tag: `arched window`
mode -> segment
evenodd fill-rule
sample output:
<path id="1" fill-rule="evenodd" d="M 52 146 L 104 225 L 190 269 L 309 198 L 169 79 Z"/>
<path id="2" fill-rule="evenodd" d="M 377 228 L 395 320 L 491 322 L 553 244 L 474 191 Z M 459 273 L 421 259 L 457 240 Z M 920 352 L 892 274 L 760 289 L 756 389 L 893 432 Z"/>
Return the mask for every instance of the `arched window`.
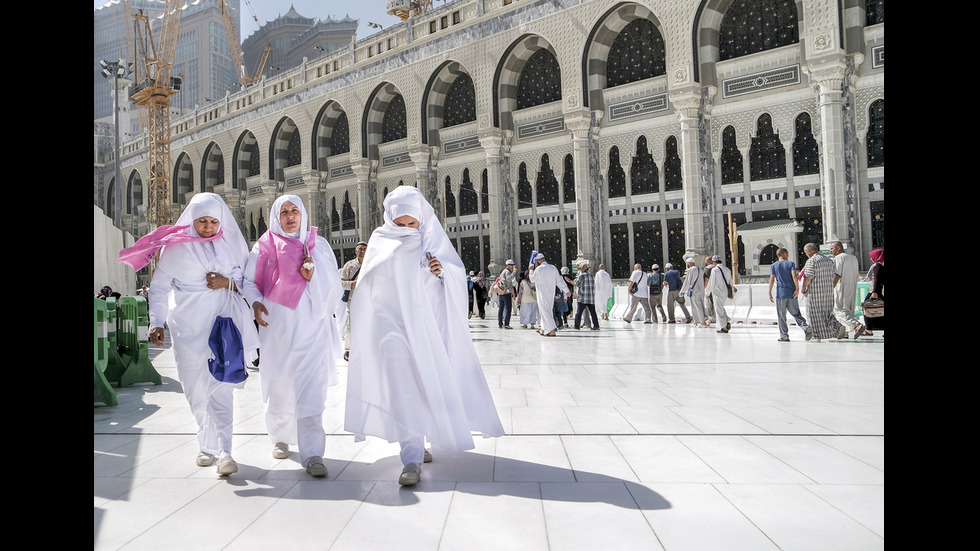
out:
<path id="1" fill-rule="evenodd" d="M 397 94 L 388 104 L 382 122 L 382 138 L 381 143 L 385 143 L 405 138 L 407 135 L 406 112 L 406 108 L 404 100 L 401 94 Z"/>
<path id="2" fill-rule="evenodd" d="M 868 166 L 884 166 L 884 100 L 877 100 L 870 105 L 869 112 L 869 126 L 867 134 L 867 146 Z"/>
<path id="3" fill-rule="evenodd" d="M 340 215 L 337 209 L 336 202 L 336 197 L 331 197 L 331 231 L 341 231 L 341 224 Z"/>
<path id="4" fill-rule="evenodd" d="M 541 160 L 541 167 L 537 175 L 536 182 L 537 193 L 536 202 L 537 206 L 550 205 L 556 205 L 559 203 L 558 190 L 558 183 L 553 171 L 550 166 L 548 154 L 543 154 Z"/>
<path id="5" fill-rule="evenodd" d="M 759 265 L 770 265 L 775 263 L 778 259 L 776 253 L 778 249 L 777 245 L 772 244 L 768 244 L 760 251 L 759 260 Z"/>
<path id="6" fill-rule="evenodd" d="M 526 164 L 522 162 L 519 166 L 518 183 L 518 208 L 530 208 L 533 202 L 531 185 L 527 177 L 527 169 Z"/>
<path id="7" fill-rule="evenodd" d="M 330 154 L 335 155 L 345 153 L 349 153 L 350 149 L 349 124 L 346 113 L 342 112 L 333 123 L 330 140 Z"/>
<path id="8" fill-rule="evenodd" d="M 525 64 L 518 79 L 517 88 L 517 109 L 522 109 L 556 101 L 561 99 L 561 74 L 558 62 L 554 55 L 546 49 L 541 48 L 532 55 Z"/>
<path id="9" fill-rule="evenodd" d="M 798 175 L 819 174 L 819 155 L 817 143 L 812 133 L 811 120 L 809 114 L 803 112 L 795 119 L 795 136 L 793 144 L 794 175 Z"/>
<path id="10" fill-rule="evenodd" d="M 563 196 L 563 203 L 575 203 L 575 186 L 574 173 L 573 158 L 571 154 L 567 154 L 564 159 L 562 188 Z"/>
<path id="11" fill-rule="evenodd" d="M 472 79 L 468 74 L 464 73 L 456 78 L 446 93 L 443 111 L 443 127 L 449 127 L 476 120 L 475 89 Z"/>
<path id="12" fill-rule="evenodd" d="M 866 25 L 872 25 L 884 22 L 884 0 L 866 0 Z"/>
<path id="13" fill-rule="evenodd" d="M 751 139 L 750 158 L 750 179 L 753 181 L 786 177 L 785 149 L 779 139 L 779 135 L 773 132 L 771 116 L 766 113 L 758 118 L 756 136 Z"/>
<path id="14" fill-rule="evenodd" d="M 301 162 L 301 142 L 298 131 L 292 131 L 287 146 L 287 153 L 286 166 L 289 167 L 299 165 Z"/>
<path id="15" fill-rule="evenodd" d="M 355 213 L 351 204 L 348 191 L 344 195 L 344 200 L 342 208 L 342 230 L 355 229 Z"/>
<path id="16" fill-rule="evenodd" d="M 462 182 L 460 187 L 459 208 L 459 212 L 460 216 L 476 214 L 478 211 L 478 198 L 477 193 L 469 176 L 469 169 L 464 169 Z"/>
<path id="17" fill-rule="evenodd" d="M 678 151 L 677 142 L 675 136 L 669 136 L 665 142 L 665 158 L 664 163 L 665 183 L 664 190 L 667 191 L 681 190 L 683 186 L 681 163 Z"/>
<path id="18" fill-rule="evenodd" d="M 624 27 L 611 46 L 606 65 L 607 88 L 665 74 L 666 69 L 664 40 L 655 25 L 647 19 L 636 19 Z"/>
<path id="19" fill-rule="evenodd" d="M 644 136 L 640 136 L 637 140 L 636 149 L 636 155 L 633 156 L 630 170 L 631 190 L 631 195 L 638 195 L 659 192 L 659 177 L 658 168 L 647 148 L 647 141 Z"/>
<path id="20" fill-rule="evenodd" d="M 456 200 L 452 190 L 450 177 L 448 175 L 445 180 L 445 209 L 446 217 L 456 217 Z"/>
<path id="21" fill-rule="evenodd" d="M 620 163 L 618 147 L 614 146 L 610 149 L 609 158 L 608 189 L 608 197 L 625 197 L 626 193 L 626 177 L 625 172 Z"/>
<path id="22" fill-rule="evenodd" d="M 799 41 L 798 18 L 795 0 L 735 0 L 727 10 L 722 20 L 719 31 L 719 59 L 723 61 L 800 42 Z"/>
<path id="23" fill-rule="evenodd" d="M 722 184 L 743 183 L 743 157 L 737 146 L 735 130 L 733 126 L 728 126 L 723 130 L 722 137 L 722 153 L 721 158 Z"/>

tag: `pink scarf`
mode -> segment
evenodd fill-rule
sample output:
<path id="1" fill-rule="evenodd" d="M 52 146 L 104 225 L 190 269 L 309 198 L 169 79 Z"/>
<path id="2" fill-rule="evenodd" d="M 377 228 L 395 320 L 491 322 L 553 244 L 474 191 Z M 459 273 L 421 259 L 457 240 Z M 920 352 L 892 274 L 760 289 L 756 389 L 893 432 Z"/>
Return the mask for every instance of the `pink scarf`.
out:
<path id="1" fill-rule="evenodd" d="M 308 282 L 300 274 L 299 269 L 304 255 L 313 253 L 318 228 L 313 225 L 308 233 L 306 247 L 297 239 L 280 235 L 267 230 L 258 241 L 259 249 L 255 275 L 256 286 L 265 298 L 294 310 L 297 305 Z"/>
<path id="2" fill-rule="evenodd" d="M 190 225 L 173 226 L 164 224 L 138 240 L 132 246 L 120 250 L 117 262 L 126 264 L 132 267 L 137 271 L 146 266 L 159 249 L 167 245 L 188 242 L 204 242 L 213 241 L 221 238 L 223 232 L 219 230 L 214 236 L 207 238 L 189 235 L 185 231 Z"/>

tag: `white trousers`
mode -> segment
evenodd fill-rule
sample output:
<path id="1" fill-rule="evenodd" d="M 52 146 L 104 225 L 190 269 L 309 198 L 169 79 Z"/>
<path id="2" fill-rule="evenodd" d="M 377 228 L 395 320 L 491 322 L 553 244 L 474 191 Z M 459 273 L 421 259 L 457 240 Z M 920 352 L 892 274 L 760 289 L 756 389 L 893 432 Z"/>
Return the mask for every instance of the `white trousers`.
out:
<path id="1" fill-rule="evenodd" d="M 226 383 L 220 383 L 216 382 L 210 386 L 204 407 L 196 407 L 193 403 L 191 408 L 196 414 L 198 425 L 198 437 L 200 450 L 216 455 L 222 452 L 231 453 L 233 430 L 233 394 L 234 386 Z"/>
<path id="2" fill-rule="evenodd" d="M 301 463 L 304 467 L 310 458 L 316 456 L 323 457 L 325 450 L 325 432 L 322 421 L 322 413 L 297 419 L 293 428 L 292 416 L 269 414 L 267 410 L 266 417 L 266 424 L 270 439 L 273 444 L 280 442 L 297 445 Z"/>
<path id="3" fill-rule="evenodd" d="M 421 466 L 424 459 L 424 437 L 419 436 L 405 441 L 400 442 L 401 449 L 400 452 L 400 458 L 404 466 L 406 466 L 411 463 Z"/>
<path id="4" fill-rule="evenodd" d="M 727 311 L 727 307 L 730 301 L 727 297 L 717 294 L 712 294 L 713 302 L 716 315 L 716 319 L 719 329 L 724 328 L 730 323 L 731 319 L 729 314 Z"/>

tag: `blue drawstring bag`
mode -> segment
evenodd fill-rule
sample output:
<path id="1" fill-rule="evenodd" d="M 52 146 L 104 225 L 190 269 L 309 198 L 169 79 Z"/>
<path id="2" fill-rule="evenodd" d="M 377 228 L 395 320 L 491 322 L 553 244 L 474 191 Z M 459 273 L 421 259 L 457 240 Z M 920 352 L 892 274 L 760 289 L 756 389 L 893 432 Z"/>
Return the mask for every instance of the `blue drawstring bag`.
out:
<path id="1" fill-rule="evenodd" d="M 209 339 L 209 345 L 214 357 L 208 360 L 209 371 L 217 381 L 236 384 L 245 381 L 248 376 L 245 366 L 243 339 L 232 318 L 225 316 L 217 316 L 213 325 Z M 229 289 L 229 300 L 232 292 Z"/>

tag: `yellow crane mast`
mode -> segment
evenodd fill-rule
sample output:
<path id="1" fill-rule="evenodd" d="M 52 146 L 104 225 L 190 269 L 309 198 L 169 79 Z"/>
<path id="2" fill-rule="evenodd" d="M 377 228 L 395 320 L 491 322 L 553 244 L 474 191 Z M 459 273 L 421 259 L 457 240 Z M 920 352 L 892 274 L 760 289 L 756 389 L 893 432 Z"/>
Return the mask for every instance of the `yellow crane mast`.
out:
<path id="1" fill-rule="evenodd" d="M 432 8 L 432 0 L 387 0 L 386 7 L 386 12 L 392 15 L 398 16 L 403 21 L 414 15 L 418 15 Z"/>
<path id="2" fill-rule="evenodd" d="M 158 43 L 154 43 L 149 17 L 140 10 L 134 17 L 137 55 L 134 76 L 136 83 L 130 94 L 131 103 L 147 109 L 148 162 L 149 186 L 148 219 L 154 227 L 172 223 L 170 192 L 170 98 L 180 90 L 181 78 L 172 76 L 180 20 L 183 7 L 183 0 L 166 0 Z"/>
<path id="3" fill-rule="evenodd" d="M 231 10 L 227 0 L 220 0 L 220 10 L 224 23 L 226 38 L 228 42 L 229 51 L 233 58 L 235 64 L 238 78 L 241 85 L 246 87 L 254 84 L 260 80 L 272 50 L 272 45 L 268 43 L 264 50 L 260 61 L 255 70 L 253 75 L 249 76 L 243 59 L 243 55 L 240 46 L 237 41 L 237 36 L 231 14 Z"/>

